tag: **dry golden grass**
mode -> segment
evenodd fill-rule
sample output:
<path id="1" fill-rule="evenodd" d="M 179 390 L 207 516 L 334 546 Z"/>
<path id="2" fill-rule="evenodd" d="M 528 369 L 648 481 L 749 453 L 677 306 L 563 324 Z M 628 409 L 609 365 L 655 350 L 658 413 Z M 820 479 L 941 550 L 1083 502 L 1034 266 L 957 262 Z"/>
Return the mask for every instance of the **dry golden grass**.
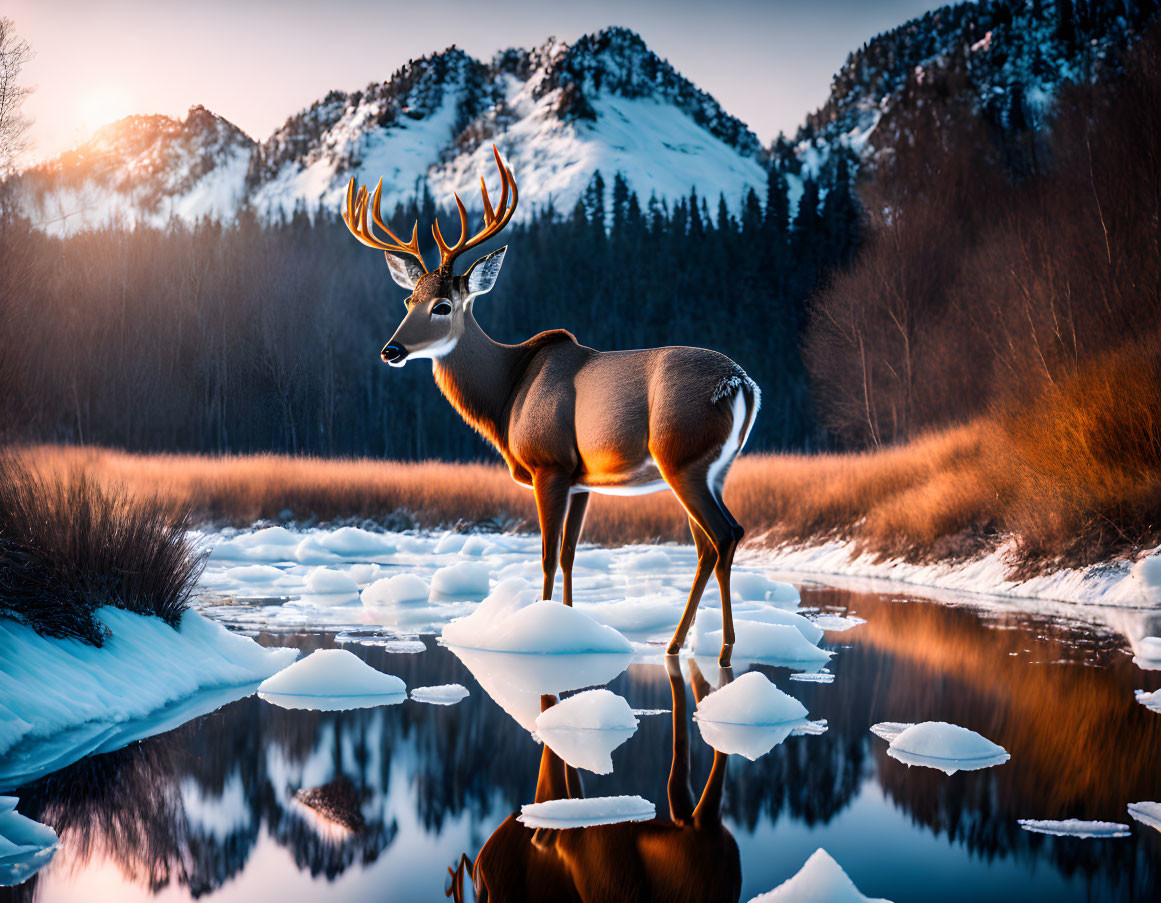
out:
<path id="1" fill-rule="evenodd" d="M 1161 542 L 1161 352 L 1155 343 L 1122 349 L 1094 362 L 1065 385 L 1056 385 L 1023 406 L 930 434 L 901 447 L 851 454 L 743 456 L 733 468 L 726 487 L 726 502 L 754 540 L 768 544 L 842 537 L 873 553 L 916 560 L 963 557 L 988 548 L 1004 535 L 1015 535 L 1020 552 L 1019 568 L 1034 569 L 1050 564 L 1084 564 Z M 372 518 L 383 522 L 430 527 L 493 521 L 507 528 L 536 529 L 532 492 L 514 483 L 502 465 L 297 458 L 275 455 L 232 456 L 140 455 L 101 449 L 35 445 L 25 451 L 40 470 L 62 472 L 81 468 L 102 483 L 123 483 L 132 494 L 157 494 L 176 510 L 188 507 L 204 521 L 246 524 L 291 510 L 298 519 Z M 599 543 L 689 540 L 686 516 L 671 494 L 629 498 L 598 497 L 591 507 L 584 538 Z"/>

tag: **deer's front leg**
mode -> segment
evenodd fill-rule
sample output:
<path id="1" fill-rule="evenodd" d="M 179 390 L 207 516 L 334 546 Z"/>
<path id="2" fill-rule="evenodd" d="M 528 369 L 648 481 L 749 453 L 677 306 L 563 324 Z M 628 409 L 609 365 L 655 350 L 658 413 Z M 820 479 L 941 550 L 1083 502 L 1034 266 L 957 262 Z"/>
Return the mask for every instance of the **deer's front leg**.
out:
<path id="1" fill-rule="evenodd" d="M 560 554 L 562 535 L 566 514 L 568 509 L 571 478 L 566 474 L 550 471 L 541 471 L 533 474 L 533 487 L 535 495 L 542 538 L 543 592 L 542 597 L 547 600 L 552 598 L 553 587 Z"/>

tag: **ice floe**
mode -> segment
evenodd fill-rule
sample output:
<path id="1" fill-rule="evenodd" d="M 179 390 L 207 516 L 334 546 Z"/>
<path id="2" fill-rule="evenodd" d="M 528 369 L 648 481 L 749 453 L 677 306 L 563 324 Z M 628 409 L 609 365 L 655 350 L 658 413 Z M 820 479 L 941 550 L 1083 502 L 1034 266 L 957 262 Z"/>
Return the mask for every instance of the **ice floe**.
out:
<path id="1" fill-rule="evenodd" d="M 799 590 L 791 584 L 773 580 L 761 574 L 743 570 L 734 570 L 730 575 L 731 597 L 743 601 L 762 601 L 786 608 L 796 607 L 800 601 Z"/>
<path id="2" fill-rule="evenodd" d="M 419 702 L 438 705 L 454 705 L 469 695 L 469 691 L 460 684 L 443 685 L 415 688 L 410 691 L 410 698 Z"/>
<path id="3" fill-rule="evenodd" d="M 1133 643 L 1135 655 L 1133 659 L 1134 663 L 1144 670 L 1161 670 L 1161 637 L 1151 636 L 1145 636 Z"/>
<path id="4" fill-rule="evenodd" d="M 1127 810 L 1131 817 L 1141 823 L 1161 831 L 1161 802 L 1143 801 L 1129 804 Z"/>
<path id="5" fill-rule="evenodd" d="M 326 567 L 316 567 L 308 576 L 306 582 L 306 597 L 312 604 L 324 606 L 344 604 L 356 601 L 358 597 L 358 587 L 354 579 L 346 572 Z"/>
<path id="6" fill-rule="evenodd" d="M 798 873 L 777 887 L 752 899 L 749 903 L 891 903 L 883 898 L 869 898 L 862 894 L 838 863 L 824 849 L 819 848 L 807 860 Z"/>
<path id="7" fill-rule="evenodd" d="M 810 619 L 814 626 L 826 632 L 842 632 L 865 623 L 865 620 L 854 616 L 819 615 Z"/>
<path id="8" fill-rule="evenodd" d="M 655 817 L 656 811 L 652 803 L 638 796 L 610 796 L 553 800 L 544 802 L 524 805 L 517 820 L 531 828 L 568 829 L 629 822 L 648 821 Z"/>
<path id="9" fill-rule="evenodd" d="M 704 740 L 714 749 L 724 753 L 741 755 L 751 760 L 761 757 L 790 736 L 799 727 L 806 723 L 807 710 L 800 702 L 777 688 L 760 672 L 750 671 L 704 697 L 699 703 L 693 717 Z"/>
<path id="10" fill-rule="evenodd" d="M 1135 697 L 1137 701 L 1152 711 L 1161 713 L 1161 689 L 1155 691 L 1135 690 Z"/>
<path id="11" fill-rule="evenodd" d="M 490 571 L 487 563 L 463 561 L 437 570 L 432 578 L 431 587 L 432 591 L 447 596 L 477 596 L 482 597 L 488 595 L 490 584 Z"/>
<path id="12" fill-rule="evenodd" d="M 833 653 L 819 648 L 805 638 L 799 630 L 792 626 L 748 620 L 734 617 L 735 639 L 733 654 L 735 662 L 758 661 L 794 667 L 800 670 L 814 670 L 828 662 Z M 692 652 L 697 655 L 718 655 L 723 641 L 722 629 L 708 629 L 698 624 L 703 620 L 700 616 L 695 620 L 692 635 Z"/>
<path id="13" fill-rule="evenodd" d="M 889 741 L 888 755 L 908 765 L 931 767 L 950 775 L 960 770 L 975 770 L 1002 764 L 1011 757 L 1006 750 L 976 732 L 958 725 L 942 722 L 926 722 L 915 724 L 885 722 L 872 726 L 871 731 L 880 737 Z"/>
<path id="14" fill-rule="evenodd" d="M 1131 832 L 1130 825 L 1103 821 L 1088 821 L 1075 819 L 1055 820 L 1019 819 L 1018 823 L 1021 828 L 1030 832 L 1087 839 L 1128 837 Z"/>
<path id="15" fill-rule="evenodd" d="M 52 828 L 28 818 L 15 811 L 19 798 L 0 796 L 0 886 L 10 887 L 22 884 L 50 861 L 59 845 L 58 836 Z"/>
<path id="16" fill-rule="evenodd" d="M 420 577 L 410 573 L 401 573 L 393 576 L 380 578 L 362 590 L 361 599 L 364 605 L 370 608 L 426 601 L 430 593 L 430 586 Z"/>
<path id="17" fill-rule="evenodd" d="M 0 617 L 0 693 L 0 755 L 25 737 L 45 738 L 88 721 L 114 722 L 140 718 L 203 689 L 248 684 L 264 679 L 292 662 L 298 654 L 294 649 L 267 649 L 190 610 L 183 614 L 177 630 L 156 617 L 134 614 L 117 608 L 103 607 L 95 615 L 112 633 L 100 649 L 77 640 L 44 637 L 28 626 Z"/>
<path id="18" fill-rule="evenodd" d="M 611 752 L 628 740 L 637 731 L 638 721 L 626 700 L 605 688 L 584 691 L 569 697 L 546 709 L 536 718 L 534 724 L 536 736 L 556 753 L 567 764 L 599 774 L 609 774 L 613 770 Z"/>
<path id="19" fill-rule="evenodd" d="M 377 670 L 349 651 L 340 649 L 321 649 L 314 652 L 264 681 L 259 687 L 259 695 L 268 701 L 286 708 L 333 710 L 368 707 L 402 701 L 406 694 L 406 685 L 401 679 Z"/>
<path id="20" fill-rule="evenodd" d="M 539 594 L 520 578 L 509 578 L 498 585 L 495 591 L 481 602 L 470 615 L 452 622 L 443 629 L 442 640 L 449 645 L 503 652 L 538 653 L 631 653 L 632 645 L 617 630 L 598 623 L 578 609 L 550 601 L 535 601 Z"/>

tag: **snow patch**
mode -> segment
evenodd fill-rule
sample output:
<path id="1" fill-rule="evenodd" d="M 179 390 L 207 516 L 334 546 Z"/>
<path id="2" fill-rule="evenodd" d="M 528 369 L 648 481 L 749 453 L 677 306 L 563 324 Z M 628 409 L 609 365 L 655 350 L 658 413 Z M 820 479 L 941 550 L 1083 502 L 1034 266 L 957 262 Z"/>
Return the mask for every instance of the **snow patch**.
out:
<path id="1" fill-rule="evenodd" d="M 438 705 L 454 705 L 469 695 L 469 691 L 460 684 L 448 684 L 444 685 L 415 688 L 410 693 L 410 698 L 419 702 Z"/>
<path id="2" fill-rule="evenodd" d="M 819 848 L 808 859 L 799 872 L 782 884 L 772 890 L 753 898 L 749 903 L 891 903 L 883 898 L 869 898 L 862 894 L 838 863 L 824 849 Z"/>
<path id="3" fill-rule="evenodd" d="M 1161 831 L 1161 803 L 1149 801 L 1128 804 L 1127 810 L 1131 817 L 1141 823 Z"/>
<path id="4" fill-rule="evenodd" d="M 1128 837 L 1131 832 L 1130 825 L 1101 821 L 1087 821 L 1075 819 L 1054 820 L 1019 819 L 1018 823 L 1024 830 L 1036 833 L 1082 838 L 1107 838 Z"/>
<path id="5" fill-rule="evenodd" d="M 523 805 L 517 820 L 530 828 L 567 829 L 630 822 L 648 821 L 655 817 L 656 811 L 653 804 L 638 796 L 612 796 L 554 800 L 538 803 Z"/>

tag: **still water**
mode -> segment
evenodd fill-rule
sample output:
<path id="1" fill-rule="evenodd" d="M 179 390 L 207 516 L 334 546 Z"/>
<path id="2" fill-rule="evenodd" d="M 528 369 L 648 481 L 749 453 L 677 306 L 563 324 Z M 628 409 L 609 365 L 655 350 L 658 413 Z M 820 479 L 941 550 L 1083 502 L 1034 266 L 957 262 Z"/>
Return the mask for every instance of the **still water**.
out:
<path id="1" fill-rule="evenodd" d="M 1161 687 L 1161 674 L 1134 666 L 1122 634 L 1054 617 L 952 606 L 915 598 L 806 587 L 802 604 L 865 618 L 867 623 L 822 641 L 835 655 L 833 684 L 792 682 L 786 669 L 761 668 L 781 688 L 801 700 L 826 733 L 789 737 L 755 761 L 713 753 L 692 720 L 695 684 L 717 685 L 717 668 L 657 657 L 633 664 L 606 685 L 643 713 L 636 733 L 613 753 L 613 774 L 582 776 L 586 796 L 638 795 L 657 804 L 657 823 L 576 829 L 553 848 L 556 866 L 544 868 L 545 838 L 509 819 L 548 785 L 567 779 L 507 710 L 520 690 L 489 674 L 483 686 L 465 662 L 427 636 L 422 653 L 347 645 L 374 666 L 403 678 L 411 688 L 459 682 L 471 694 L 449 707 L 410 702 L 338 713 L 284 710 L 251 694 L 171 731 L 112 753 L 91 757 L 15 790 L 22 812 L 57 829 L 63 848 L 39 875 L 7 893 L 19 901 L 128 901 L 149 899 L 443 901 L 450 869 L 488 844 L 486 865 L 496 883 L 530 874 L 549 899 L 587 899 L 572 888 L 628 890 L 640 879 L 624 852 L 634 847 L 677 885 L 697 887 L 700 899 L 747 900 L 791 877 L 818 846 L 832 854 L 866 896 L 904 901 L 1140 901 L 1161 899 L 1161 833 L 1129 819 L 1126 804 L 1161 799 L 1161 716 L 1134 701 L 1133 690 Z M 1002 766 L 948 775 L 895 761 L 868 728 L 876 722 L 942 720 L 968 726 L 1008 749 L 1012 758 Z M 1131 837 L 1089 840 L 1027 833 L 1016 824 L 1018 818 L 1080 818 L 1131 823 Z M 312 649 L 334 646 L 333 633 L 260 633 L 259 642 Z M 463 881 L 465 898 L 473 899 L 470 874 Z"/>

